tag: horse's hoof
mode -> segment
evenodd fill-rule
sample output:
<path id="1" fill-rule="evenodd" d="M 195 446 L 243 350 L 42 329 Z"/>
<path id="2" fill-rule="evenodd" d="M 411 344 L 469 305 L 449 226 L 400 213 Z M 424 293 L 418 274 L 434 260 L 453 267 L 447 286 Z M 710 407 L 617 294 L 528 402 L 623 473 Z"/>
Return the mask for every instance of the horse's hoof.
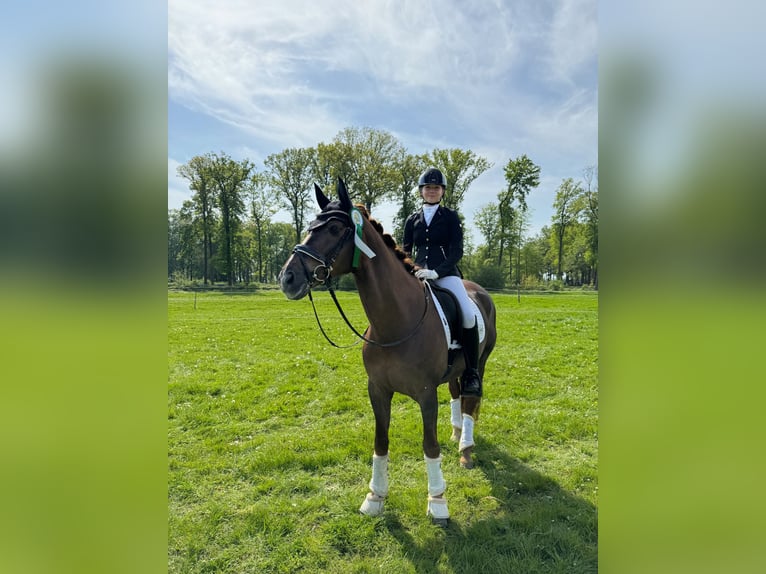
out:
<path id="1" fill-rule="evenodd" d="M 458 427 L 453 426 L 452 429 L 452 434 L 450 438 L 451 442 L 459 442 L 459 441 L 461 437 L 462 429 Z"/>
<path id="2" fill-rule="evenodd" d="M 434 526 L 441 528 L 447 528 L 449 524 L 449 518 L 437 518 L 431 517 L 431 521 Z"/>
<path id="3" fill-rule="evenodd" d="M 371 516 L 378 516 L 383 514 L 385 498 L 374 494 L 370 491 L 367 495 L 363 503 L 359 509 L 359 512 L 364 515 Z"/>
<path id="4" fill-rule="evenodd" d="M 441 527 L 446 527 L 449 521 L 449 513 L 447 505 L 447 500 L 442 496 L 435 497 L 433 496 L 428 496 L 427 514 L 431 519 L 432 524 Z"/>
<path id="5" fill-rule="evenodd" d="M 470 469 L 474 468 L 474 462 L 472 458 L 472 447 L 468 447 L 461 452 L 460 461 L 460 466 L 466 469 Z"/>

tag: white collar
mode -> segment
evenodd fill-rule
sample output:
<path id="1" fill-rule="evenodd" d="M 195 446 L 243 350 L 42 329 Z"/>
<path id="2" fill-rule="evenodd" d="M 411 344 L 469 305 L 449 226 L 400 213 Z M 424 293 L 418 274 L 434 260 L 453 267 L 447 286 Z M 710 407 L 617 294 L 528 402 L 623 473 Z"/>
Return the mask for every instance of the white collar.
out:
<path id="1" fill-rule="evenodd" d="M 431 222 L 439 206 L 438 204 L 431 205 L 427 204 L 423 204 L 423 213 L 426 225 L 430 225 Z"/>

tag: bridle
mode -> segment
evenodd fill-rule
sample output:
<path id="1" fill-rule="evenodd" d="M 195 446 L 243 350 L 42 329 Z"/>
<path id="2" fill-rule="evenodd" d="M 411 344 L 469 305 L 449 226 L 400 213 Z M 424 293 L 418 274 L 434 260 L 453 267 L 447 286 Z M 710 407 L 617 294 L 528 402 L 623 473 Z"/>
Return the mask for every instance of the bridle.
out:
<path id="1" fill-rule="evenodd" d="M 423 323 L 427 314 L 430 296 L 428 290 L 424 288 L 425 302 L 423 314 L 415 327 L 408 335 L 394 342 L 384 343 L 369 339 L 355 329 L 342 309 L 330 282 L 332 266 L 349 238 L 354 235 L 354 226 L 348 226 L 348 221 L 355 223 L 355 217 L 339 210 L 333 210 L 323 213 L 309 225 L 308 230 L 309 234 L 325 225 L 334 219 L 346 223 L 344 232 L 328 255 L 324 257 L 311 247 L 302 243 L 293 247 L 292 254 L 297 255 L 303 269 L 308 285 L 308 294 L 319 329 L 327 341 L 336 348 L 348 348 L 358 344 L 359 340 L 349 345 L 341 346 L 330 339 L 323 328 L 319 319 L 312 294 L 312 285 L 320 284 L 326 286 L 341 316 L 354 334 L 361 340 L 380 347 L 393 347 L 403 343 L 413 337 Z M 320 263 L 310 273 L 301 255 L 304 255 Z M 352 269 L 355 270 L 358 259 L 358 253 L 354 254 Z M 361 223 L 356 223 L 357 228 L 361 238 Z M 365 249 L 370 250 L 366 245 L 362 244 Z M 357 251 L 361 248 L 357 242 Z"/>
<path id="2" fill-rule="evenodd" d="M 326 259 L 310 247 L 304 244 L 299 244 L 294 247 L 292 251 L 293 254 L 303 254 L 320 263 L 314 269 L 311 276 L 302 258 L 299 258 L 310 288 L 312 283 L 323 284 L 330 278 L 332 270 L 332 266 L 346 242 L 351 236 L 353 232 L 351 227 L 347 226 L 335 246 Z M 309 225 L 308 232 L 310 233 L 328 223 L 333 219 L 342 221 L 338 214 L 348 218 L 348 215 L 341 211 L 332 211 L 326 213 L 331 216 L 322 220 L 317 219 Z M 318 270 L 322 270 L 321 275 Z"/>

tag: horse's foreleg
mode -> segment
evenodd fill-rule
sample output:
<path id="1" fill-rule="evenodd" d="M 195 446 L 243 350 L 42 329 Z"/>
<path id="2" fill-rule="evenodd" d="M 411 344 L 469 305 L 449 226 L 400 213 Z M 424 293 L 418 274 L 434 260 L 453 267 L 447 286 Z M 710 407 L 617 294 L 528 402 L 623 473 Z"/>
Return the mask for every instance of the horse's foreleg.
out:
<path id="1" fill-rule="evenodd" d="M 386 497 L 388 493 L 388 450 L 389 440 L 388 436 L 390 420 L 392 393 L 382 393 L 373 387 L 372 383 L 368 381 L 368 391 L 375 418 L 376 427 L 372 465 L 372 477 L 369 484 L 370 491 L 359 509 L 361 513 L 372 516 L 376 516 L 382 514 Z"/>
<path id="2" fill-rule="evenodd" d="M 421 411 L 423 422 L 423 445 L 428 481 L 428 492 L 427 515 L 431 517 L 433 523 L 439 526 L 446 526 L 449 519 L 449 512 L 445 495 L 446 485 L 441 468 L 441 460 L 440 449 L 437 437 L 437 425 L 438 403 L 435 391 L 420 401 Z"/>
<path id="3" fill-rule="evenodd" d="M 370 516 L 377 516 L 383 513 L 385 499 L 388 493 L 388 455 L 380 456 L 373 454 L 372 471 L 372 477 L 369 484 L 370 491 L 368 493 L 359 510 L 363 514 Z"/>
<path id="4" fill-rule="evenodd" d="M 446 482 L 443 476 L 441 465 L 442 457 L 430 458 L 425 454 L 426 467 L 428 480 L 428 491 L 427 516 L 431 517 L 433 523 L 439 526 L 446 526 L 449 519 L 449 514 L 446 496 L 445 497 Z"/>
<path id="5" fill-rule="evenodd" d="M 437 435 L 437 425 L 438 401 L 435 389 L 433 389 L 418 401 L 420 405 L 423 425 L 423 449 L 426 456 L 430 458 L 436 458 L 440 456 L 440 448 Z"/>

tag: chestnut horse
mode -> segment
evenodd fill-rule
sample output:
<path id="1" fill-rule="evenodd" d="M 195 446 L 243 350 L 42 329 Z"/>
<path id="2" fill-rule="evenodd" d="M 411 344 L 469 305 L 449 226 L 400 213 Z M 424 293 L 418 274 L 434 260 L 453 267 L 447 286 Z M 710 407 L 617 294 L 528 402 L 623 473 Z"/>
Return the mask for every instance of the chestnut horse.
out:
<path id="1" fill-rule="evenodd" d="M 438 385 L 448 380 L 451 397 L 452 440 L 460 440 L 461 466 L 472 468 L 473 424 L 478 416 L 481 398 L 472 396 L 460 397 L 459 377 L 465 367 L 463 354 L 458 352 L 448 370 L 448 345 L 442 320 L 434 305 L 433 294 L 414 274 L 415 266 L 376 221 L 370 219 L 362 206 L 353 206 L 343 180 L 339 180 L 337 190 L 339 198 L 331 202 L 316 184 L 315 193 L 321 211 L 308 228 L 308 235 L 294 250 L 280 272 L 280 287 L 289 300 L 298 300 L 309 294 L 312 287 L 349 272 L 353 273 L 361 302 L 369 323 L 365 334 L 362 355 L 368 378 L 368 393 L 375 419 L 375 432 L 370 491 L 359 510 L 365 515 L 381 515 L 388 490 L 389 427 L 393 394 L 398 392 L 414 399 L 420 405 L 423 427 L 423 447 L 428 480 L 427 514 L 436 525 L 444 526 L 449 518 L 437 431 Z M 469 297 L 475 302 L 484 324 L 484 336 L 480 343 L 479 371 L 482 378 L 487 359 L 496 342 L 496 317 L 494 304 L 486 291 L 475 283 L 464 281 Z"/>

